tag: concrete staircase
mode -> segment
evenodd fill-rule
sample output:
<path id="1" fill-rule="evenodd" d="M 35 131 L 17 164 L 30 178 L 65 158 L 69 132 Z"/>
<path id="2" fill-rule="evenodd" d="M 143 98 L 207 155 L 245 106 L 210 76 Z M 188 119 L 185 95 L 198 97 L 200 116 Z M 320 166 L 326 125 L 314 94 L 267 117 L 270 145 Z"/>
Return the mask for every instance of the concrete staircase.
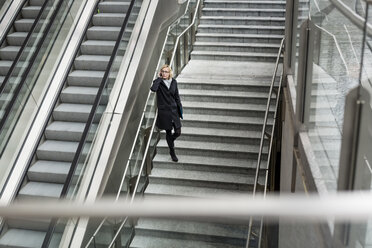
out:
<path id="1" fill-rule="evenodd" d="M 266 61 L 270 62 L 275 61 L 280 42 L 284 35 L 285 15 L 285 1 L 281 0 L 235 0 L 231 1 L 215 0 L 205 0 L 199 25 L 194 50 L 190 56 L 194 59 L 216 60 L 237 61 Z"/>
<path id="2" fill-rule="evenodd" d="M 176 163 L 171 161 L 168 148 L 165 139 L 165 132 L 161 132 L 161 139 L 157 146 L 157 154 L 154 158 L 152 171 L 149 177 L 149 184 L 145 190 L 145 197 L 183 196 L 188 197 L 209 197 L 214 194 L 221 195 L 250 195 L 252 191 L 264 114 L 272 73 L 274 69 L 274 63 L 210 61 L 196 60 L 192 59 L 177 78 L 179 90 L 184 109 L 184 117 L 181 137 L 175 141 L 176 153 L 180 161 Z M 135 229 L 135 235 L 130 247 L 234 247 L 245 247 L 248 225 L 212 220 L 204 221 L 200 220 L 154 219 L 141 218 Z M 259 185 L 263 184 L 263 169 L 259 178 Z M 263 157 L 265 162 L 268 153 L 265 145 Z M 273 120 L 269 120 L 270 129 Z"/>
<path id="3" fill-rule="evenodd" d="M 46 129 L 42 140 L 38 147 L 31 166 L 15 200 L 39 200 L 59 198 L 85 125 L 100 84 L 108 63 L 127 10 L 130 4 L 130 0 L 108 0 L 99 3 L 99 12 L 93 16 L 92 23 L 87 32 L 86 38 L 81 45 L 80 52 L 75 59 L 72 69 L 68 76 L 56 107 Z M 0 247 L 41 247 L 45 235 L 49 224 L 49 220 L 8 220 L 5 229 L 0 238 Z M 134 22 L 123 38 L 129 40 L 130 33 Z M 102 98 L 101 103 L 107 102 L 107 95 Z M 61 233 L 54 242 L 57 246 Z M 101 107 L 98 111 L 102 113 L 104 109 Z M 100 114 L 95 121 L 97 122 Z"/>
<path id="4" fill-rule="evenodd" d="M 285 1 L 239 1 L 205 0 L 202 15 L 190 61 L 177 78 L 179 90 L 184 110 L 182 134 L 175 142 L 176 153 L 179 159 L 178 163 L 172 163 L 165 138 L 165 132 L 161 132 L 161 139 L 157 146 L 157 153 L 153 160 L 153 168 L 149 177 L 149 184 L 145 190 L 144 197 L 182 196 L 187 197 L 210 197 L 214 195 L 251 195 L 252 191 L 262 128 L 271 79 L 274 71 L 274 63 L 284 31 L 284 17 Z M 243 225 L 232 221 L 210 220 L 160 219 L 140 218 L 135 228 L 135 235 L 130 247 L 134 248 L 187 247 L 227 247 L 231 248 L 245 247 L 249 223 Z M 260 170 L 258 191 L 262 190 L 264 170 Z M 267 158 L 267 143 L 263 150 L 263 165 Z M 252 235 L 252 247 L 258 244 L 256 235 Z M 254 223 L 253 233 L 257 233 L 257 223 Z M 269 116 L 273 116 L 273 106 L 271 106 Z M 272 119 L 268 123 L 271 130 Z"/>
<path id="5" fill-rule="evenodd" d="M 19 16 L 16 21 L 15 21 L 3 44 L 1 44 L 0 53 L 0 85 L 1 85 L 11 66 L 18 53 L 32 26 L 37 16 L 38 15 L 45 0 L 30 0 L 22 9 Z"/>

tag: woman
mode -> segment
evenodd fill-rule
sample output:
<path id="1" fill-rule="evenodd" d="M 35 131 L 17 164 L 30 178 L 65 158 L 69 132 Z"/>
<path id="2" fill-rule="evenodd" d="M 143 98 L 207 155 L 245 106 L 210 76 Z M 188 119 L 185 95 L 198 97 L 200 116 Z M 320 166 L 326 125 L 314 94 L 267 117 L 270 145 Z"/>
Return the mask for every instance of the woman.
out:
<path id="1" fill-rule="evenodd" d="M 173 74 L 171 69 L 169 65 L 163 65 L 159 72 L 159 77 L 153 81 L 153 84 L 151 88 L 152 91 L 157 93 L 158 114 L 156 124 L 158 128 L 166 130 L 166 138 L 172 160 L 176 163 L 178 160 L 174 148 L 174 140 L 181 135 L 181 123 L 180 118 L 182 118 L 182 105 L 180 99 L 176 80 L 172 78 Z M 174 129 L 174 133 L 172 135 L 172 129 Z"/>

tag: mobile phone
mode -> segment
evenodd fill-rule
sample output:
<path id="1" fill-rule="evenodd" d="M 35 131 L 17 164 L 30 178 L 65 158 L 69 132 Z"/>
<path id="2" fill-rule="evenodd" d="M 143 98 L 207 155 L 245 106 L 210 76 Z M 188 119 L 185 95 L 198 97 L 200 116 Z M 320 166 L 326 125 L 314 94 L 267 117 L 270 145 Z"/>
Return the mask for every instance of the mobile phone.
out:
<path id="1" fill-rule="evenodd" d="M 161 76 L 159 77 L 162 77 L 162 73 L 158 74 Z"/>

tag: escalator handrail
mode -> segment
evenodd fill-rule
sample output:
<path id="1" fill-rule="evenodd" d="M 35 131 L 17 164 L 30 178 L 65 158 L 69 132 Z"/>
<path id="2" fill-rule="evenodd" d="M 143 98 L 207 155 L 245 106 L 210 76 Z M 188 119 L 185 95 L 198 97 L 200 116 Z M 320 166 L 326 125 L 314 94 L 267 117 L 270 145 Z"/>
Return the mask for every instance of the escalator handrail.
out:
<path id="1" fill-rule="evenodd" d="M 94 102 L 84 129 L 82 136 L 80 140 L 71 165 L 65 182 L 60 195 L 60 199 L 66 197 L 67 193 L 77 166 L 90 129 L 102 96 L 104 88 L 106 87 L 108 81 L 110 70 L 114 61 L 119 50 L 119 46 L 129 21 L 129 17 L 133 8 L 135 0 L 131 0 L 131 2 L 126 13 L 125 18 L 122 25 L 108 64 L 101 82 Z M 48 247 L 52 237 L 55 227 L 57 220 L 53 219 L 49 225 L 48 230 L 44 239 L 42 247 Z M 98 5 L 99 1 L 98 0 L 97 5 Z"/>
<path id="2" fill-rule="evenodd" d="M 20 13 L 27 1 L 28 0 L 23 0 L 23 1 L 22 5 L 21 3 L 15 15 L 14 14 L 11 21 L 10 19 L 10 23 L 13 23 L 9 25 L 8 25 L 5 32 L 4 31 L 4 35 L 0 38 L 0 46 L 1 46 L 7 37 L 9 33 L 11 28 L 12 28 L 15 21 L 17 17 Z M 8 9 L 10 6 L 9 4 L 9 6 Z"/>
<path id="3" fill-rule="evenodd" d="M 26 81 L 28 75 L 40 49 L 49 32 L 49 31 L 63 2 L 63 0 L 59 0 L 58 4 L 53 13 L 43 35 L 39 41 L 27 67 L 23 72 L 21 76 L 21 80 L 13 93 L 12 97 L 9 102 L 6 103 L 5 111 L 4 114 L 0 120 L 0 133 L 2 132 L 7 119 L 10 114 L 14 104 L 18 97 L 18 95 Z M 36 26 L 41 18 L 42 15 L 46 7 L 50 0 L 46 0 L 43 5 L 31 28 L 31 29 L 27 35 L 25 40 L 22 45 L 5 78 L 3 82 L 0 86 L 0 95 L 4 94 L 4 90 L 8 83 L 10 83 L 9 80 L 16 66 L 19 61 L 22 54 L 31 37 L 35 30 Z M 0 155 L 2 155 L 3 151 L 0 151 Z"/>

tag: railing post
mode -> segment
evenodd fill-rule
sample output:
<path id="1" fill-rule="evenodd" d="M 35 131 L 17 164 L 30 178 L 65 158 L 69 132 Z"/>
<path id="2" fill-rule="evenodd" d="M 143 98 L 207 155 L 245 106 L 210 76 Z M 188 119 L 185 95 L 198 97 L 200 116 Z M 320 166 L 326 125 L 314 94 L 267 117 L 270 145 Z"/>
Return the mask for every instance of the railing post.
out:
<path id="1" fill-rule="evenodd" d="M 298 68 L 297 85 L 297 97 L 296 116 L 299 124 L 307 129 L 309 124 L 311 96 L 312 75 L 313 67 L 313 54 L 314 40 L 314 36 L 312 32 L 311 27 L 312 21 L 308 20 L 302 23 L 301 28 L 299 56 Z"/>
<path id="2" fill-rule="evenodd" d="M 175 64 L 175 69 L 176 75 L 179 75 L 180 67 L 181 54 L 180 53 L 180 44 L 177 44 L 176 49 Z"/>
<path id="3" fill-rule="evenodd" d="M 188 62 L 188 47 L 189 49 L 188 44 L 188 32 L 185 32 L 183 38 L 184 47 L 182 48 L 184 48 L 183 52 L 184 58 L 184 64 L 185 66 Z"/>

